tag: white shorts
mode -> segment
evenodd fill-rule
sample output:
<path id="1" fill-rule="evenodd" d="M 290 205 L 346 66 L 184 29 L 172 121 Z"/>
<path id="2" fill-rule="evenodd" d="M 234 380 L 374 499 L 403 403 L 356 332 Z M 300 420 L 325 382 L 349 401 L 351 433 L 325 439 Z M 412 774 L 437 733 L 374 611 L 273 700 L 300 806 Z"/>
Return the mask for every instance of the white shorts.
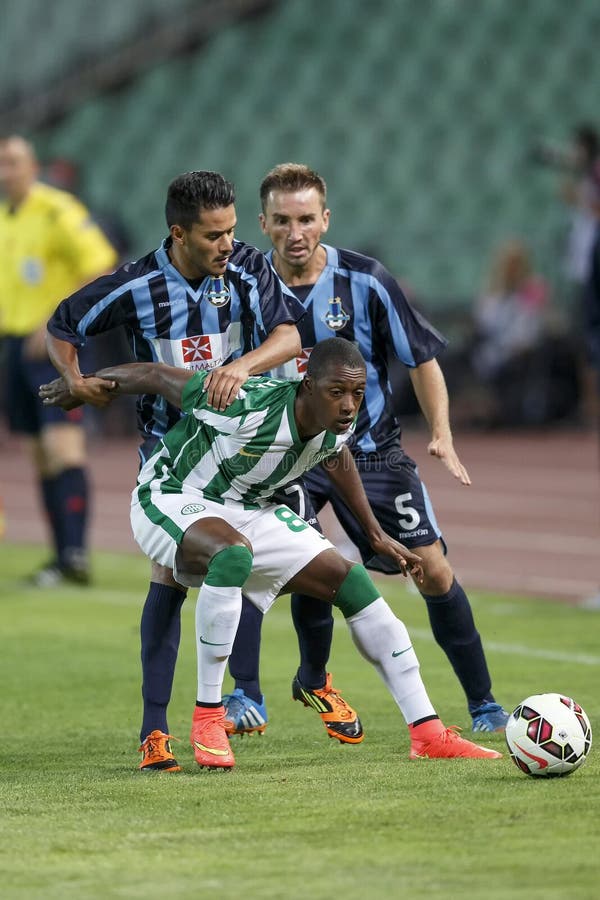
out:
<path id="1" fill-rule="evenodd" d="M 221 518 L 246 537 L 253 549 L 254 559 L 252 570 L 243 587 L 243 594 L 264 613 L 268 610 L 286 583 L 313 559 L 325 550 L 333 548 L 332 543 L 283 504 L 273 504 L 257 510 L 246 510 L 238 505 L 223 505 L 203 497 L 197 490 L 192 493 L 163 494 L 152 491 L 152 507 L 149 513 L 142 507 L 134 490 L 130 517 L 134 537 L 144 553 L 152 560 L 173 570 L 176 581 L 184 586 L 201 586 L 205 576 L 183 571 L 177 565 L 177 551 L 186 530 L 195 522 L 208 517 Z"/>

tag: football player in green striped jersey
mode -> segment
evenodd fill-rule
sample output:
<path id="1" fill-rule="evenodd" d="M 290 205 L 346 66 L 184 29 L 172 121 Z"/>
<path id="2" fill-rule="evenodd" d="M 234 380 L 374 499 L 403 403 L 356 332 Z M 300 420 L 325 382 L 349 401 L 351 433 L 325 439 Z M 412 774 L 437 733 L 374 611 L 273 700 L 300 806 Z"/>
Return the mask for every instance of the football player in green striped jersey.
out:
<path id="1" fill-rule="evenodd" d="M 323 536 L 274 497 L 277 491 L 320 461 L 363 528 L 375 552 L 391 557 L 402 573 L 422 577 L 421 559 L 385 533 L 372 512 L 346 441 L 352 433 L 365 390 L 366 368 L 362 355 L 351 342 L 336 337 L 317 343 L 311 354 L 306 375 L 300 383 L 258 377 L 247 380 L 231 405 L 220 411 L 208 405 L 203 375 L 160 364 L 136 363 L 105 369 L 95 375 L 109 381 L 109 388 L 118 393 L 158 393 L 187 413 L 165 436 L 142 469 L 132 495 L 131 520 L 135 538 L 149 558 L 173 569 L 175 579 L 185 586 L 200 586 L 196 610 L 198 686 L 190 740 L 199 766 L 226 770 L 235 764 L 225 727 L 222 685 L 241 612 L 242 592 L 265 613 L 279 594 L 300 591 L 330 602 L 342 611 L 359 652 L 375 666 L 398 705 L 411 733 L 411 757 L 498 758 L 500 754 L 466 741 L 444 727 L 430 701 L 420 675 L 419 664 L 406 629 L 381 596 L 363 566 L 346 560 Z M 46 385 L 39 390 L 44 402 L 54 406 L 61 397 L 61 386 Z"/>

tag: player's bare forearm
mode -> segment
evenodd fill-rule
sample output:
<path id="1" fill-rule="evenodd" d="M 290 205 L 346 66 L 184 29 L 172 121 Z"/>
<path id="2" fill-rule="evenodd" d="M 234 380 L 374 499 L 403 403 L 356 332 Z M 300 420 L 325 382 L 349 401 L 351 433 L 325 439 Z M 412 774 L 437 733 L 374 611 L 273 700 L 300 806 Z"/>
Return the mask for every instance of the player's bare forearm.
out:
<path id="1" fill-rule="evenodd" d="M 250 375 L 254 375 L 266 372 L 299 355 L 302 348 L 300 336 L 296 325 L 292 323 L 285 323 L 276 327 L 259 347 L 244 355 Z"/>
<path id="2" fill-rule="evenodd" d="M 234 401 L 241 386 L 250 376 L 263 373 L 298 355 L 301 350 L 301 343 L 298 331 L 295 325 L 286 323 L 276 327 L 260 347 L 245 354 L 231 363 L 211 371 L 205 381 L 205 388 L 208 392 L 208 404 L 222 411 Z"/>
<path id="3" fill-rule="evenodd" d="M 189 380 L 193 377 L 194 373 L 190 371 L 160 363 L 127 363 L 106 368 L 94 373 L 95 377 L 115 386 L 110 389 L 116 394 L 155 394 L 163 396 L 168 402 L 180 408 L 182 404 L 182 391 Z"/>
<path id="4" fill-rule="evenodd" d="M 431 433 L 431 440 L 428 445 L 428 453 L 441 460 L 451 474 L 464 485 L 471 485 L 471 478 L 461 462 L 454 448 L 449 416 L 449 401 L 446 383 L 441 369 L 437 360 L 433 359 L 409 370 L 412 384 L 420 407 L 430 427 Z"/>
<path id="5" fill-rule="evenodd" d="M 63 375 L 48 384 L 41 385 L 38 393 L 45 406 L 60 407 L 67 410 L 72 409 L 86 402 L 101 408 L 106 406 L 116 396 L 123 394 L 161 394 L 169 402 L 181 408 L 182 390 L 194 373 L 185 370 L 157 363 L 131 363 L 105 368 L 91 375 L 81 375 L 81 383 L 84 387 L 71 388 Z"/>
<path id="6" fill-rule="evenodd" d="M 77 348 L 68 341 L 59 339 L 47 331 L 46 334 L 46 346 L 50 360 L 56 369 L 67 381 L 80 379 L 82 376 L 80 371 Z"/>
<path id="7" fill-rule="evenodd" d="M 451 434 L 449 418 L 449 401 L 447 388 L 443 373 L 436 359 L 432 359 L 414 368 L 408 369 L 414 391 L 421 410 L 430 427 L 432 439 Z"/>
<path id="8" fill-rule="evenodd" d="M 347 446 L 343 446 L 339 453 L 323 461 L 323 467 L 335 487 L 337 492 L 362 526 L 368 538 L 370 534 L 378 534 L 381 529 L 372 511 L 352 455 Z"/>
<path id="9" fill-rule="evenodd" d="M 39 385 L 38 395 L 42 400 L 45 406 L 59 407 L 66 410 L 70 410 L 87 403 L 98 408 L 104 408 L 110 404 L 115 395 L 115 386 L 114 382 L 107 381 L 94 375 L 83 375 L 74 383 L 69 381 L 62 375 L 47 384 Z"/>
<path id="10" fill-rule="evenodd" d="M 323 466 L 341 498 L 362 526 L 374 553 L 388 556 L 394 560 L 404 575 L 412 574 L 418 582 L 423 580 L 422 559 L 384 532 L 373 513 L 353 458 L 348 448 L 345 445 L 337 455 L 324 461 Z"/>
<path id="11" fill-rule="evenodd" d="M 43 400 L 45 405 L 58 406 L 67 410 L 85 403 L 101 408 L 108 406 L 114 397 L 109 386 L 105 381 L 92 377 L 84 377 L 80 370 L 78 354 L 76 346 L 65 340 L 60 339 L 46 331 L 46 346 L 51 362 L 60 374 L 61 378 L 41 387 L 39 395 Z"/>

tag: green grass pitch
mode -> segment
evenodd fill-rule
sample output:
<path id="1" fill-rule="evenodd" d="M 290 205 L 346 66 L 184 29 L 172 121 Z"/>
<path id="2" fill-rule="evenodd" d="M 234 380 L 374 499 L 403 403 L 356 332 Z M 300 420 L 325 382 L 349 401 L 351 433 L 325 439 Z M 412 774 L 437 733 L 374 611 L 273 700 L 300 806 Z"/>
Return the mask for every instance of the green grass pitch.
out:
<path id="1" fill-rule="evenodd" d="M 96 553 L 94 584 L 89 590 L 71 587 L 42 592 L 24 588 L 23 577 L 43 560 L 42 549 L 1 545 L 0 549 L 2 638 L 0 661 L 3 735 L 0 768 L 0 896 L 8 898 L 210 898 L 450 898 L 554 900 L 597 898 L 600 827 L 600 752 L 594 746 L 586 765 L 567 778 L 546 780 L 524 777 L 510 761 L 408 761 L 408 734 L 398 711 L 375 672 L 359 657 L 338 614 L 331 664 L 335 684 L 360 712 L 367 738 L 360 746 L 343 746 L 329 739 L 316 713 L 291 700 L 290 686 L 298 651 L 286 597 L 280 599 L 265 619 L 261 672 L 270 720 L 265 736 L 233 740 L 237 764 L 232 773 L 207 773 L 196 766 L 188 739 L 195 694 L 194 593 L 184 606 L 181 649 L 170 713 L 170 729 L 182 742 L 173 746 L 184 770 L 179 774 L 143 775 L 136 770 L 140 710 L 139 621 L 149 570 L 142 557 Z M 497 698 L 510 709 L 531 692 L 558 691 L 571 695 L 584 707 L 600 737 L 600 613 L 545 601 L 478 593 L 470 596 L 492 671 Z M 424 604 L 399 578 L 382 582 L 383 593 L 411 632 L 429 692 L 445 723 L 469 727 L 461 690 L 444 657 L 431 638 Z M 505 750 L 502 736 L 493 735 L 484 742 Z"/>

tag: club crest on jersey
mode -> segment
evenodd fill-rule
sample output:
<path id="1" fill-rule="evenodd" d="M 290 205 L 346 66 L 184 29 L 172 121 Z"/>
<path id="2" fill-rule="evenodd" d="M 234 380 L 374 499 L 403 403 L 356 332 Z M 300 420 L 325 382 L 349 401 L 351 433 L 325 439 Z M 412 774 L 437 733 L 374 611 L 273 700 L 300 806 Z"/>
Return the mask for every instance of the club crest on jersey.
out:
<path id="1" fill-rule="evenodd" d="M 191 503 L 184 506 L 181 510 L 181 515 L 189 515 L 199 513 L 205 510 L 207 508 L 203 505 L 198 503 Z"/>
<path id="2" fill-rule="evenodd" d="M 211 286 L 207 296 L 208 301 L 214 306 L 219 308 L 227 305 L 230 301 L 230 293 L 229 289 L 226 285 L 223 277 L 222 276 L 211 278 Z"/>
<path id="3" fill-rule="evenodd" d="M 350 317 L 343 309 L 340 298 L 336 297 L 328 300 L 329 308 L 323 319 L 326 325 L 331 329 L 335 331 L 342 329 L 350 319 Z"/>

